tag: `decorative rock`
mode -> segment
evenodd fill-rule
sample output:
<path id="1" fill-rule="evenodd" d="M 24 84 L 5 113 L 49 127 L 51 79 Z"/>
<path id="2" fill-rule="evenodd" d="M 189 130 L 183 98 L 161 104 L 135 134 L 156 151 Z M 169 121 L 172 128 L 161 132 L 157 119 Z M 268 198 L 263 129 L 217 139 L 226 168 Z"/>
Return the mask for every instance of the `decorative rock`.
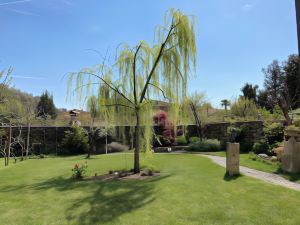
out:
<path id="1" fill-rule="evenodd" d="M 239 169 L 239 154 L 240 144 L 238 143 L 227 143 L 226 160 L 226 172 L 229 176 L 233 176 L 238 175 L 240 174 Z"/>
<path id="2" fill-rule="evenodd" d="M 272 156 L 271 159 L 272 162 L 274 162 L 278 161 L 278 158 L 276 156 Z"/>
<path id="3" fill-rule="evenodd" d="M 259 157 L 266 159 L 268 159 L 270 157 L 266 154 L 258 154 Z"/>

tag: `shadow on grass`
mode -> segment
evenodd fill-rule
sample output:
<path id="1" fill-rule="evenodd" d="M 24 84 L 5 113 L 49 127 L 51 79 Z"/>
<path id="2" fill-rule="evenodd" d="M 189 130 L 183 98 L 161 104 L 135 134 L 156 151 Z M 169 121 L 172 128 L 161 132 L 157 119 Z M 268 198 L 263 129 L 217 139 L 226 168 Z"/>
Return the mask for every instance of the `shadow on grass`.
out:
<path id="1" fill-rule="evenodd" d="M 227 172 L 224 174 L 223 180 L 228 181 L 228 182 L 231 181 L 235 180 L 242 176 L 241 174 L 237 175 L 230 176 Z"/>
<path id="2" fill-rule="evenodd" d="M 300 173 L 297 174 L 293 174 L 285 172 L 280 168 L 274 173 L 282 176 L 290 181 L 300 183 Z"/>
<path id="3" fill-rule="evenodd" d="M 54 178 L 43 182 L 25 186 L 13 187 L 10 186 L 3 189 L 7 192 L 12 192 L 17 190 L 30 191 L 38 194 L 38 192 L 43 193 L 44 191 L 53 189 L 59 192 L 62 197 L 67 196 L 65 207 L 65 215 L 70 224 L 86 225 L 95 224 L 104 224 L 108 222 L 114 222 L 118 225 L 118 218 L 124 214 L 126 214 L 143 207 L 151 202 L 155 201 L 155 184 L 161 180 L 169 177 L 169 175 L 162 175 L 158 177 L 150 178 L 147 180 L 137 180 L 121 181 L 117 180 L 113 181 L 78 181 L 61 177 Z"/>

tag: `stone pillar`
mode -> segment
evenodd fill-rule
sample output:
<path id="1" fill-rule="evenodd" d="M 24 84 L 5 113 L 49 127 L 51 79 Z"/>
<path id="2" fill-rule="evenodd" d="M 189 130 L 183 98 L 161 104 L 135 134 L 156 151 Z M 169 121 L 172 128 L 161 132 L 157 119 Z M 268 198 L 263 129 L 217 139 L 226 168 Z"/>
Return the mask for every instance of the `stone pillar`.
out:
<path id="1" fill-rule="evenodd" d="M 284 152 L 281 161 L 281 167 L 283 171 L 291 173 L 300 173 L 300 132 L 297 130 L 286 130 L 285 132 L 287 141 L 284 141 Z"/>
<path id="2" fill-rule="evenodd" d="M 239 174 L 239 166 L 240 144 L 238 143 L 227 143 L 226 160 L 226 173 L 230 176 L 240 175 Z"/>

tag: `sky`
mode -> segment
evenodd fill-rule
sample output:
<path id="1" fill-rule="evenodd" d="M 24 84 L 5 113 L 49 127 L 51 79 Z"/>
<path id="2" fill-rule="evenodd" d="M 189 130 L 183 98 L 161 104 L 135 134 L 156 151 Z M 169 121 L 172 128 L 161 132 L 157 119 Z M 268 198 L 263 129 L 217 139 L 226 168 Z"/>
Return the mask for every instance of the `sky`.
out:
<path id="1" fill-rule="evenodd" d="M 190 93 L 196 91 L 204 92 L 207 99 L 216 107 L 220 107 L 220 101 L 225 98 L 233 100 L 241 94 L 240 89 L 247 82 L 263 86 L 264 75 L 262 69 L 271 63 L 274 59 L 283 60 L 287 59 L 288 55 L 297 53 L 297 37 L 294 0 L 162 0 L 45 0 L 0 0 L 0 70 L 10 67 L 14 67 L 12 84 L 16 88 L 39 96 L 45 89 L 53 94 L 55 103 L 58 108 L 73 108 L 77 106 L 66 100 L 66 83 L 65 74 L 100 63 L 101 59 L 93 52 L 86 49 L 94 49 L 104 54 L 108 50 L 112 55 L 120 43 L 125 42 L 132 46 L 136 45 L 142 39 L 153 45 L 154 30 L 157 25 L 163 24 L 163 16 L 166 11 L 171 8 L 179 9 L 187 14 L 196 16 L 197 20 L 196 38 L 197 42 L 197 77 L 192 76 L 189 82 L 188 89 Z"/>

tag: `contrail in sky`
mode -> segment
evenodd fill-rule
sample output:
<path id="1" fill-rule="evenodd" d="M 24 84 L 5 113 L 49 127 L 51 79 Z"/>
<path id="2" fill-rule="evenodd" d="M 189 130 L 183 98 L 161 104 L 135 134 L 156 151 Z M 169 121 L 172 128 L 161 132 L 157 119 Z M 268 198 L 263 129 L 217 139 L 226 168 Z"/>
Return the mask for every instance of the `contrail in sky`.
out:
<path id="1" fill-rule="evenodd" d="M 11 77 L 15 78 L 30 79 L 48 79 L 45 77 L 40 77 L 28 76 L 24 76 L 12 75 Z"/>
<path id="2" fill-rule="evenodd" d="M 31 0 L 21 0 L 17 1 L 13 1 L 4 3 L 0 3 L 0 6 L 10 5 L 22 3 L 29 2 L 33 1 Z"/>

